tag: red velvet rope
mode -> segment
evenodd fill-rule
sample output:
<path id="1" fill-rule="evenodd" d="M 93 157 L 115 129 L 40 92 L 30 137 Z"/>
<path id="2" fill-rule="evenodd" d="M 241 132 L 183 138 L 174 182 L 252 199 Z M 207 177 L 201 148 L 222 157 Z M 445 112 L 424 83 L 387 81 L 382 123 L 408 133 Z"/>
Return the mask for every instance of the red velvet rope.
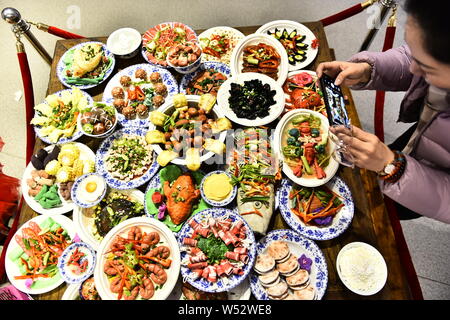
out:
<path id="1" fill-rule="evenodd" d="M 328 17 L 321 20 L 320 20 L 324 26 L 328 26 L 329 25 L 343 20 L 363 11 L 364 9 L 362 5 L 358 4 L 354 6 Z"/>
<path id="2" fill-rule="evenodd" d="M 49 26 L 48 29 L 48 33 L 52 34 L 59 37 L 67 39 L 81 39 L 86 37 L 72 33 L 69 32 L 52 26 Z"/>
<path id="3" fill-rule="evenodd" d="M 27 141 L 26 148 L 26 164 L 30 161 L 32 156 L 35 143 L 35 136 L 34 131 L 30 123 L 34 115 L 34 95 L 31 74 L 26 53 L 24 52 L 19 52 L 18 57 L 23 83 L 25 100 L 26 116 Z"/>
<path id="4" fill-rule="evenodd" d="M 30 122 L 34 115 L 34 95 L 31 74 L 26 53 L 24 52 L 17 52 L 21 72 L 24 90 L 26 114 L 26 128 L 27 132 L 26 153 L 26 164 L 30 161 L 32 156 L 35 143 L 35 135 Z M 4 245 L 0 259 L 0 280 L 1 282 L 5 274 L 5 257 L 8 246 L 18 227 L 18 226 L 23 200 L 22 196 L 16 212 L 13 223 L 6 239 Z"/>
<path id="5" fill-rule="evenodd" d="M 376 97 L 374 115 L 374 127 L 375 135 L 384 143 L 384 114 L 385 92 L 383 91 L 376 91 Z M 388 50 L 392 48 L 394 40 L 396 28 L 394 27 L 387 27 L 386 32 L 383 48 L 383 52 Z"/>

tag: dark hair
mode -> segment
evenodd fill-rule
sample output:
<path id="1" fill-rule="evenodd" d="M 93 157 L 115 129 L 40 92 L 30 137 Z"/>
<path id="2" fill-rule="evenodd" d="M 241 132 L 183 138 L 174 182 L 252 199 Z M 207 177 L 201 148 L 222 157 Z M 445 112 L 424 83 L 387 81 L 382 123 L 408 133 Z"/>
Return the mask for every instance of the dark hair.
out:
<path id="1" fill-rule="evenodd" d="M 449 12 L 447 1 L 429 0 L 406 0 L 404 4 L 405 11 L 415 19 L 422 30 L 425 50 L 433 57 L 437 60 L 444 63 L 450 63 L 450 21 Z"/>

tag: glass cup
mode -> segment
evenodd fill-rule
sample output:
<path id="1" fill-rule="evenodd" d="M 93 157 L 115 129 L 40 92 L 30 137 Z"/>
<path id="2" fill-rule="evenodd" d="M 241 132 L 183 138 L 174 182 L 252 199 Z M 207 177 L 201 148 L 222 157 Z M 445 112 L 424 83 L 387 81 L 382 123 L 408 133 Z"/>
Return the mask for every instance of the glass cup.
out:
<path id="1" fill-rule="evenodd" d="M 354 162 L 354 158 L 349 151 L 348 148 L 351 144 L 345 143 L 343 139 L 344 135 L 353 138 L 353 126 L 349 123 L 345 125 L 335 125 L 331 128 L 339 128 L 339 136 L 336 135 L 329 130 L 329 136 L 330 140 L 334 142 L 334 148 L 332 152 L 332 157 L 338 162 L 343 165 L 351 168 L 355 168 Z"/>

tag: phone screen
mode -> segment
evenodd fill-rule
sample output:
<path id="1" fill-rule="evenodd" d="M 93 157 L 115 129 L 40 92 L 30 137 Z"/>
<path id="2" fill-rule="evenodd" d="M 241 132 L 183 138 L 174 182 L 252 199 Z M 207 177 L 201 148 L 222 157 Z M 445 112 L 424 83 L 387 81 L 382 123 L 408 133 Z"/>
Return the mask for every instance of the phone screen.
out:
<path id="1" fill-rule="evenodd" d="M 334 85 L 334 79 L 325 74 L 324 73 L 320 79 L 325 103 L 329 121 L 331 126 L 338 125 L 350 126 L 350 121 L 346 109 L 344 97 L 341 90 L 340 86 Z"/>

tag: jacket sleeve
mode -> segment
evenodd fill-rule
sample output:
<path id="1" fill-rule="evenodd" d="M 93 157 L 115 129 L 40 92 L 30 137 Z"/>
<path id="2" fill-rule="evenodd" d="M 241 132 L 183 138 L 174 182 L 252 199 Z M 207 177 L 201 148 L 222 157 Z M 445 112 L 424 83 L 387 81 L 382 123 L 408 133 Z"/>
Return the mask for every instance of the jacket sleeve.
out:
<path id="1" fill-rule="evenodd" d="M 372 52 L 364 51 L 354 55 L 350 58 L 349 62 L 368 62 L 372 67 L 372 72 L 370 81 L 367 84 L 352 86 L 351 89 L 358 90 L 370 90 L 393 91 L 406 91 L 410 86 L 413 76 L 409 69 L 411 62 L 411 56 L 409 48 L 405 45 L 400 47 L 388 50 L 384 52 Z"/>
<path id="2" fill-rule="evenodd" d="M 415 212 L 420 214 L 450 224 L 450 174 L 444 171 L 438 170 L 420 163 L 415 159 L 405 154 L 407 161 L 405 171 L 400 179 L 395 183 L 385 183 L 381 180 L 381 191 L 395 201 Z"/>

